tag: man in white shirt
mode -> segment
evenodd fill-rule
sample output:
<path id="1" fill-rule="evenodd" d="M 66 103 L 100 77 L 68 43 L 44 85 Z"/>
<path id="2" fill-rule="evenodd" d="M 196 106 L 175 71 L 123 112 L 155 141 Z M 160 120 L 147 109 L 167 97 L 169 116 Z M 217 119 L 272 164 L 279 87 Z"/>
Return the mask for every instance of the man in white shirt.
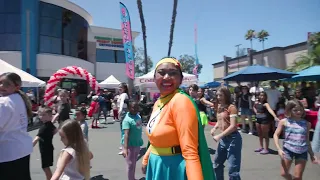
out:
<path id="1" fill-rule="evenodd" d="M 252 106 L 253 105 L 254 105 L 260 93 L 264 91 L 265 90 L 261 87 L 259 87 L 259 82 L 255 82 L 253 87 L 251 87 L 249 91 L 251 95 Z"/>
<path id="2" fill-rule="evenodd" d="M 270 84 L 270 89 L 266 90 L 266 91 L 268 98 L 268 102 L 271 108 L 275 111 L 276 109 L 277 104 L 279 101 L 279 100 L 281 97 L 282 96 L 280 91 L 276 88 L 276 83 L 275 81 L 271 81 Z"/>

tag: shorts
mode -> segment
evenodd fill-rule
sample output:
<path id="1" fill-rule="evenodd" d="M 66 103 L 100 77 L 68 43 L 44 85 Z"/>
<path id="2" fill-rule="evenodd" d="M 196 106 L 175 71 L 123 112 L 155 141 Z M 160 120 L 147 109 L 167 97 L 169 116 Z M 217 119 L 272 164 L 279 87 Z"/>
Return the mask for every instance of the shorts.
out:
<path id="1" fill-rule="evenodd" d="M 293 161 L 291 160 L 303 160 L 308 161 L 308 152 L 305 152 L 301 154 L 295 153 L 285 148 L 283 148 L 283 150 L 285 153 L 285 159 Z"/>
<path id="2" fill-rule="evenodd" d="M 200 116 L 201 122 L 203 126 L 208 124 L 208 119 L 206 113 L 202 111 L 200 111 Z"/>
<path id="3" fill-rule="evenodd" d="M 41 160 L 43 170 L 45 168 L 47 168 L 53 166 L 53 150 L 51 151 L 41 152 Z"/>
<path id="4" fill-rule="evenodd" d="M 98 119 L 99 119 L 99 113 L 94 113 L 93 116 L 93 118 Z"/>
<path id="5" fill-rule="evenodd" d="M 16 160 L 8 162 L 4 162 L 0 163 L 0 179 L 3 180 L 31 180 L 30 171 L 30 155 L 29 155 L 27 156 L 26 156 Z"/>
<path id="6" fill-rule="evenodd" d="M 252 114 L 252 110 L 248 108 L 241 108 L 241 110 L 240 115 L 251 116 Z"/>
<path id="7" fill-rule="evenodd" d="M 263 125 L 267 124 L 270 124 L 270 120 L 269 122 L 268 118 L 255 118 L 257 119 L 256 122 L 256 123 L 261 124 L 265 124 Z"/>

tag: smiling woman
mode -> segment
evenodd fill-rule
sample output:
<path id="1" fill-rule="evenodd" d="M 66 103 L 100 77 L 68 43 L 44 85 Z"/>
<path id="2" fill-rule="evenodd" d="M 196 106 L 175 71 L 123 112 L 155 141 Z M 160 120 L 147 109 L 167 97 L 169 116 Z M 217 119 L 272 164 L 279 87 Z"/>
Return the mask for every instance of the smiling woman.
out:
<path id="1" fill-rule="evenodd" d="M 181 180 L 189 179 L 196 180 L 214 180 L 215 176 L 213 171 L 207 144 L 205 138 L 197 108 L 193 100 L 183 92 L 179 90 L 183 77 L 180 63 L 174 58 L 164 58 L 157 63 L 154 76 L 155 81 L 161 95 L 154 106 L 153 111 L 147 126 L 147 135 L 150 141 L 150 145 L 143 159 L 143 164 L 142 169 L 146 176 L 146 180 L 172 180 L 170 179 Z"/>

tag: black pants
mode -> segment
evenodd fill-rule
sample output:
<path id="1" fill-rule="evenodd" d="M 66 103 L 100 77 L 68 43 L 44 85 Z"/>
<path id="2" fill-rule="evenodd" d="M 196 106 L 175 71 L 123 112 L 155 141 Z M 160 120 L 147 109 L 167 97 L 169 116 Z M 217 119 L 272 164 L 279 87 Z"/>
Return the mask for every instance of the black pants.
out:
<path id="1" fill-rule="evenodd" d="M 30 155 L 24 157 L 13 161 L 0 163 L 0 179 L 3 180 L 31 180 L 30 171 Z"/>

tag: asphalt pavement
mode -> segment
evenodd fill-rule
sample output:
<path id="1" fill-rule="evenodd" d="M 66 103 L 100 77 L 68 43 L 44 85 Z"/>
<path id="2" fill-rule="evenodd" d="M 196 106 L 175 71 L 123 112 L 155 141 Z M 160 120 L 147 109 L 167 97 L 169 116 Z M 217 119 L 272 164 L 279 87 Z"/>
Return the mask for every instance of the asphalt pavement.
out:
<path id="1" fill-rule="evenodd" d="M 120 143 L 120 129 L 118 122 L 111 124 L 101 124 L 101 129 L 89 129 L 89 147 L 94 156 L 91 162 L 92 167 L 91 172 L 91 176 L 93 180 L 126 180 L 126 166 L 124 158 L 122 156 L 118 155 Z M 254 152 L 258 145 L 258 141 L 257 137 L 252 135 L 242 134 L 243 140 L 242 158 L 241 177 L 244 180 L 283 180 L 280 176 L 280 160 L 275 151 L 274 154 L 262 155 Z M 41 168 L 40 152 L 38 146 L 36 146 L 32 155 L 31 156 L 31 175 L 33 180 L 45 180 L 45 175 Z M 309 160 L 304 175 L 304 180 L 320 180 L 320 166 L 312 164 Z M 53 143 L 55 148 L 54 155 L 54 165 L 51 169 L 54 171 L 60 150 L 64 147 L 58 134 L 53 138 Z M 209 151 L 213 159 L 214 154 L 217 144 L 212 139 L 210 135 L 210 127 L 206 127 L 205 132 L 209 148 Z M 136 178 L 141 180 L 145 178 L 141 172 L 141 158 L 137 161 Z M 38 130 L 34 130 L 29 132 L 32 137 L 36 136 Z M 225 179 L 228 179 L 228 166 L 226 162 L 225 175 Z M 270 145 L 271 149 L 275 149 L 275 148 L 272 138 Z M 145 143 L 143 147 L 145 147 L 147 142 L 146 136 L 144 133 L 143 138 Z M 144 153 L 146 148 L 142 148 L 140 158 Z M 112 118 L 108 118 L 108 122 L 112 122 Z M 87 124 L 91 124 L 89 120 Z"/>

